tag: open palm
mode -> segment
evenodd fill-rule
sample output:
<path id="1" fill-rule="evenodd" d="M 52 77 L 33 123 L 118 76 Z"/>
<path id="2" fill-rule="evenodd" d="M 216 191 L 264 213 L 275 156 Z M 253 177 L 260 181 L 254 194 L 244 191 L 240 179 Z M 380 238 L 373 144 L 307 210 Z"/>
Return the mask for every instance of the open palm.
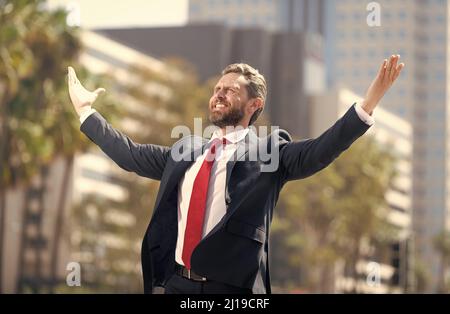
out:
<path id="1" fill-rule="evenodd" d="M 92 107 L 91 106 L 97 98 L 100 93 L 105 92 L 105 88 L 99 88 L 92 92 L 83 87 L 79 81 L 73 68 L 69 66 L 68 69 L 68 85 L 70 98 L 75 109 L 79 116 L 84 109 Z"/>
<path id="2" fill-rule="evenodd" d="M 392 55 L 389 60 L 384 60 L 375 78 L 369 87 L 366 93 L 363 105 L 362 106 L 365 111 L 371 114 L 373 110 L 384 95 L 398 78 L 401 72 L 405 65 L 404 63 L 399 63 L 400 55 Z"/>

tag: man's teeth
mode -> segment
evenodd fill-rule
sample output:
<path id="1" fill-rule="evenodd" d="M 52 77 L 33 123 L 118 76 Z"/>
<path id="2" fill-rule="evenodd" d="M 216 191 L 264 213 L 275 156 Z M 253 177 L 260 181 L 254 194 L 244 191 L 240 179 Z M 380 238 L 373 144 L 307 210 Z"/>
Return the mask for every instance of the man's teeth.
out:
<path id="1" fill-rule="evenodd" d="M 227 107 L 223 104 L 216 104 L 216 108 L 224 108 Z"/>

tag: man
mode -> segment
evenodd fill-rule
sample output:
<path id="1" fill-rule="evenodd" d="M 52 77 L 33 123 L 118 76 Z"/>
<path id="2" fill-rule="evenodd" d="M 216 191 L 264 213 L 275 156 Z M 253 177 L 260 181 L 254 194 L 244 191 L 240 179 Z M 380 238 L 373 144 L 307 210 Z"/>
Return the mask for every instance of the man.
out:
<path id="1" fill-rule="evenodd" d="M 202 139 L 199 147 L 192 146 L 192 137 L 184 137 L 171 147 L 148 144 L 137 144 L 107 123 L 91 106 L 103 89 L 89 92 L 79 82 L 73 69 L 68 67 L 69 94 L 75 109 L 80 117 L 82 131 L 122 168 L 161 182 L 152 218 L 147 229 L 142 245 L 142 265 L 145 293 L 151 293 L 154 286 L 165 286 L 165 293 L 271 293 L 268 258 L 269 252 L 268 239 L 273 210 L 282 187 L 288 181 L 307 177 L 326 167 L 368 129 L 373 122 L 372 113 L 377 104 L 399 75 L 404 65 L 398 63 L 400 55 L 394 55 L 382 63 L 376 77 L 368 89 L 363 101 L 352 106 L 343 117 L 318 138 L 301 141 L 292 141 L 287 131 L 274 132 L 265 138 L 259 138 L 250 127 L 264 108 L 267 90 L 265 79 L 257 70 L 246 64 L 232 64 L 225 68 L 209 102 L 209 120 L 219 128 L 209 140 Z M 270 149 L 270 159 L 247 158 L 262 147 Z M 277 166 L 270 168 L 267 163 Z"/>

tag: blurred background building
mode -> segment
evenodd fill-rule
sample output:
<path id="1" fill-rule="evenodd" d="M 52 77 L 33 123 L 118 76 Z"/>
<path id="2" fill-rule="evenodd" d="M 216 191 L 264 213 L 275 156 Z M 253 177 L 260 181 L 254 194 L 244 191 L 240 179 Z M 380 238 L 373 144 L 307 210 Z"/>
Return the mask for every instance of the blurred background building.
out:
<path id="1" fill-rule="evenodd" d="M 297 31 L 324 34 L 325 0 L 257 0 L 227 1 L 189 0 L 188 23 L 196 24 L 213 22 L 221 22 L 230 26 L 239 28 L 251 26 L 255 26 L 276 32 Z"/>
<path id="2" fill-rule="evenodd" d="M 139 50 L 143 53 L 159 58 L 170 57 L 179 58 L 189 61 L 198 71 L 200 79 L 205 80 L 219 75 L 226 65 L 236 62 L 246 62 L 259 69 L 266 76 L 269 91 L 265 110 L 271 123 L 275 125 L 281 125 L 297 137 L 305 137 L 308 133 L 308 127 L 306 96 L 325 90 L 325 72 L 322 54 L 322 40 L 320 36 L 312 33 L 290 32 L 273 33 L 260 28 L 233 29 L 225 25 L 209 24 L 178 27 L 154 28 L 103 29 L 95 31 L 114 40 Z M 314 80 L 307 79 L 314 76 Z"/>
<path id="3" fill-rule="evenodd" d="M 417 258 L 425 262 L 432 275 L 432 280 L 427 291 L 432 293 L 443 274 L 441 260 L 433 245 L 433 239 L 437 233 L 450 228 L 449 214 L 450 204 L 449 192 L 450 185 L 448 167 L 449 140 L 448 135 L 449 126 L 448 71 L 447 41 L 448 27 L 448 1 L 377 1 L 381 8 L 381 27 L 354 27 L 363 24 L 367 20 L 366 2 L 340 0 L 342 1 L 326 1 L 326 60 L 329 86 L 345 86 L 362 95 L 376 72 L 375 61 L 386 58 L 393 53 L 399 53 L 408 66 L 396 88 L 388 92 L 382 102 L 382 106 L 412 124 L 413 132 L 414 153 L 412 157 L 413 165 L 413 205 L 415 242 Z"/>

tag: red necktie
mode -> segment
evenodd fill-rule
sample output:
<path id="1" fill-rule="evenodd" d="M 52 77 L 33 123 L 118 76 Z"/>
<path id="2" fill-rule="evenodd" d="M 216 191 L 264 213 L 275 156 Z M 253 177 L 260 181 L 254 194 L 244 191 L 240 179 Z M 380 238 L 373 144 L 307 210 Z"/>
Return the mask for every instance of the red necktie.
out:
<path id="1" fill-rule="evenodd" d="M 191 265 L 190 261 L 193 250 L 201 240 L 204 222 L 207 195 L 211 170 L 215 157 L 216 150 L 221 143 L 225 144 L 226 140 L 217 138 L 214 139 L 197 175 L 194 182 L 190 200 L 187 218 L 182 255 L 182 259 L 186 268 L 191 270 Z"/>

